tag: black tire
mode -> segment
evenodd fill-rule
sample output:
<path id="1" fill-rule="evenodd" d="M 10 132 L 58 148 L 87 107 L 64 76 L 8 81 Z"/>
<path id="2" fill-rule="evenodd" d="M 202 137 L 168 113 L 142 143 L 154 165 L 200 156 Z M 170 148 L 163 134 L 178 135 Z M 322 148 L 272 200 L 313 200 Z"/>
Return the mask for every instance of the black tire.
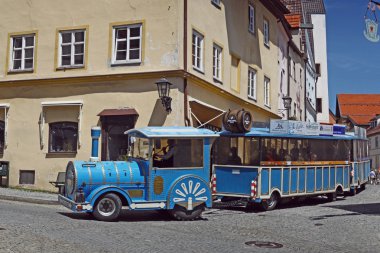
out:
<path id="1" fill-rule="evenodd" d="M 366 189 L 366 183 L 365 183 L 361 185 L 360 189 L 361 191 Z"/>
<path id="2" fill-rule="evenodd" d="M 274 192 L 275 193 L 272 193 L 269 199 L 261 202 L 261 208 L 265 211 L 270 211 L 275 209 L 278 204 L 280 200 L 280 197 L 278 193 Z"/>
<path id="3" fill-rule="evenodd" d="M 328 193 L 327 196 L 328 201 L 331 202 L 336 201 L 337 197 L 337 192 L 332 192 L 334 193 Z"/>
<path id="4" fill-rule="evenodd" d="M 200 218 L 202 213 L 204 209 L 204 206 L 202 205 L 196 207 L 192 210 L 190 211 L 183 207 L 178 205 L 175 205 L 174 209 L 170 210 L 169 211 L 170 215 L 175 219 L 181 221 L 189 221 L 194 220 Z"/>
<path id="5" fill-rule="evenodd" d="M 122 206 L 122 203 L 120 199 L 116 194 L 110 193 L 101 197 L 97 202 L 94 209 L 93 214 L 96 219 L 102 221 L 108 221 L 106 222 L 118 220 L 117 219 L 120 214 Z"/>

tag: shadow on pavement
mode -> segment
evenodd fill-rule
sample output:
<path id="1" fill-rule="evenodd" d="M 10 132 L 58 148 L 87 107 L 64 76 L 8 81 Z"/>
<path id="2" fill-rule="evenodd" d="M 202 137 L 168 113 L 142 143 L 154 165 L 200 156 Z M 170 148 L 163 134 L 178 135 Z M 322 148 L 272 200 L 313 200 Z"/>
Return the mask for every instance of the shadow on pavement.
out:
<path id="1" fill-rule="evenodd" d="M 370 203 L 366 204 L 361 204 L 343 205 L 339 205 L 325 206 L 328 207 L 343 210 L 352 212 L 357 214 L 358 215 L 362 214 L 367 215 L 380 215 L 380 203 Z"/>
<path id="2" fill-rule="evenodd" d="M 177 220 L 175 220 L 169 215 L 167 211 L 161 210 L 163 211 L 136 211 L 122 210 L 122 211 L 117 221 L 120 222 L 130 222 L 159 221 L 174 222 Z M 62 215 L 74 220 L 97 220 L 89 213 L 78 213 L 62 212 L 58 212 L 58 214 Z M 207 219 L 201 218 L 198 220 L 205 221 L 207 221 Z"/>

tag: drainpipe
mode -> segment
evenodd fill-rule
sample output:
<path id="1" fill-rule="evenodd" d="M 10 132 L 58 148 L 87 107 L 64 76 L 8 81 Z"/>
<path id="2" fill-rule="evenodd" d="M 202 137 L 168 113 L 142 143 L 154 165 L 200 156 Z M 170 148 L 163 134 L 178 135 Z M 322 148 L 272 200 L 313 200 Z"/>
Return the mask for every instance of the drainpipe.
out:
<path id="1" fill-rule="evenodd" d="M 183 48 L 184 68 L 185 73 L 184 80 L 184 120 L 185 126 L 189 126 L 190 124 L 190 120 L 188 116 L 188 95 L 187 70 L 188 72 L 187 65 L 187 20 L 188 18 L 187 13 L 188 15 L 187 7 L 188 5 L 187 0 L 184 0 L 184 23 L 183 21 L 184 26 L 183 44 Z"/>
<path id="2" fill-rule="evenodd" d="M 290 57 L 290 40 L 288 40 L 287 51 L 287 55 L 288 53 L 287 58 L 288 62 L 287 71 L 287 96 L 291 97 L 290 96 L 290 75 L 289 71 L 291 66 Z M 292 109 L 287 110 L 287 119 L 289 119 L 289 115 L 291 110 Z"/>

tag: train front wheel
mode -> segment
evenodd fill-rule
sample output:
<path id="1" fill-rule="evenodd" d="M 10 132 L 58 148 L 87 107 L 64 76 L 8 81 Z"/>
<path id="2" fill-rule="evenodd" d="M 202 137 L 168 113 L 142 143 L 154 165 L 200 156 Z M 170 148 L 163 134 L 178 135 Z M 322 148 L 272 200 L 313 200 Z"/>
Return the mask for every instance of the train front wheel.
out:
<path id="1" fill-rule="evenodd" d="M 174 209 L 170 210 L 169 212 L 172 217 L 177 220 L 184 221 L 189 221 L 194 220 L 200 218 L 202 213 L 204 209 L 203 205 L 201 205 L 196 207 L 192 210 L 188 210 L 185 208 L 181 206 L 177 205 L 175 205 Z"/>
<path id="2" fill-rule="evenodd" d="M 97 202 L 94 209 L 93 214 L 96 219 L 102 221 L 115 221 L 119 216 L 121 211 L 122 205 L 122 203 L 120 199 L 116 194 L 110 193 L 101 197 Z"/>

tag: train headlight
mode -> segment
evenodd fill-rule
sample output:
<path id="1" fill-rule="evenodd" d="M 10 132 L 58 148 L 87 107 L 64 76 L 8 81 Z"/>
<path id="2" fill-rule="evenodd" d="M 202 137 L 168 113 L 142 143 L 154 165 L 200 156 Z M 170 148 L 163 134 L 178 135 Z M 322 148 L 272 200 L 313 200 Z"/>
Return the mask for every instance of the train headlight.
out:
<path id="1" fill-rule="evenodd" d="M 73 194 L 73 193 L 75 189 L 76 176 L 75 169 L 73 163 L 69 163 L 67 167 L 66 174 L 65 187 L 66 195 L 68 195 Z"/>

